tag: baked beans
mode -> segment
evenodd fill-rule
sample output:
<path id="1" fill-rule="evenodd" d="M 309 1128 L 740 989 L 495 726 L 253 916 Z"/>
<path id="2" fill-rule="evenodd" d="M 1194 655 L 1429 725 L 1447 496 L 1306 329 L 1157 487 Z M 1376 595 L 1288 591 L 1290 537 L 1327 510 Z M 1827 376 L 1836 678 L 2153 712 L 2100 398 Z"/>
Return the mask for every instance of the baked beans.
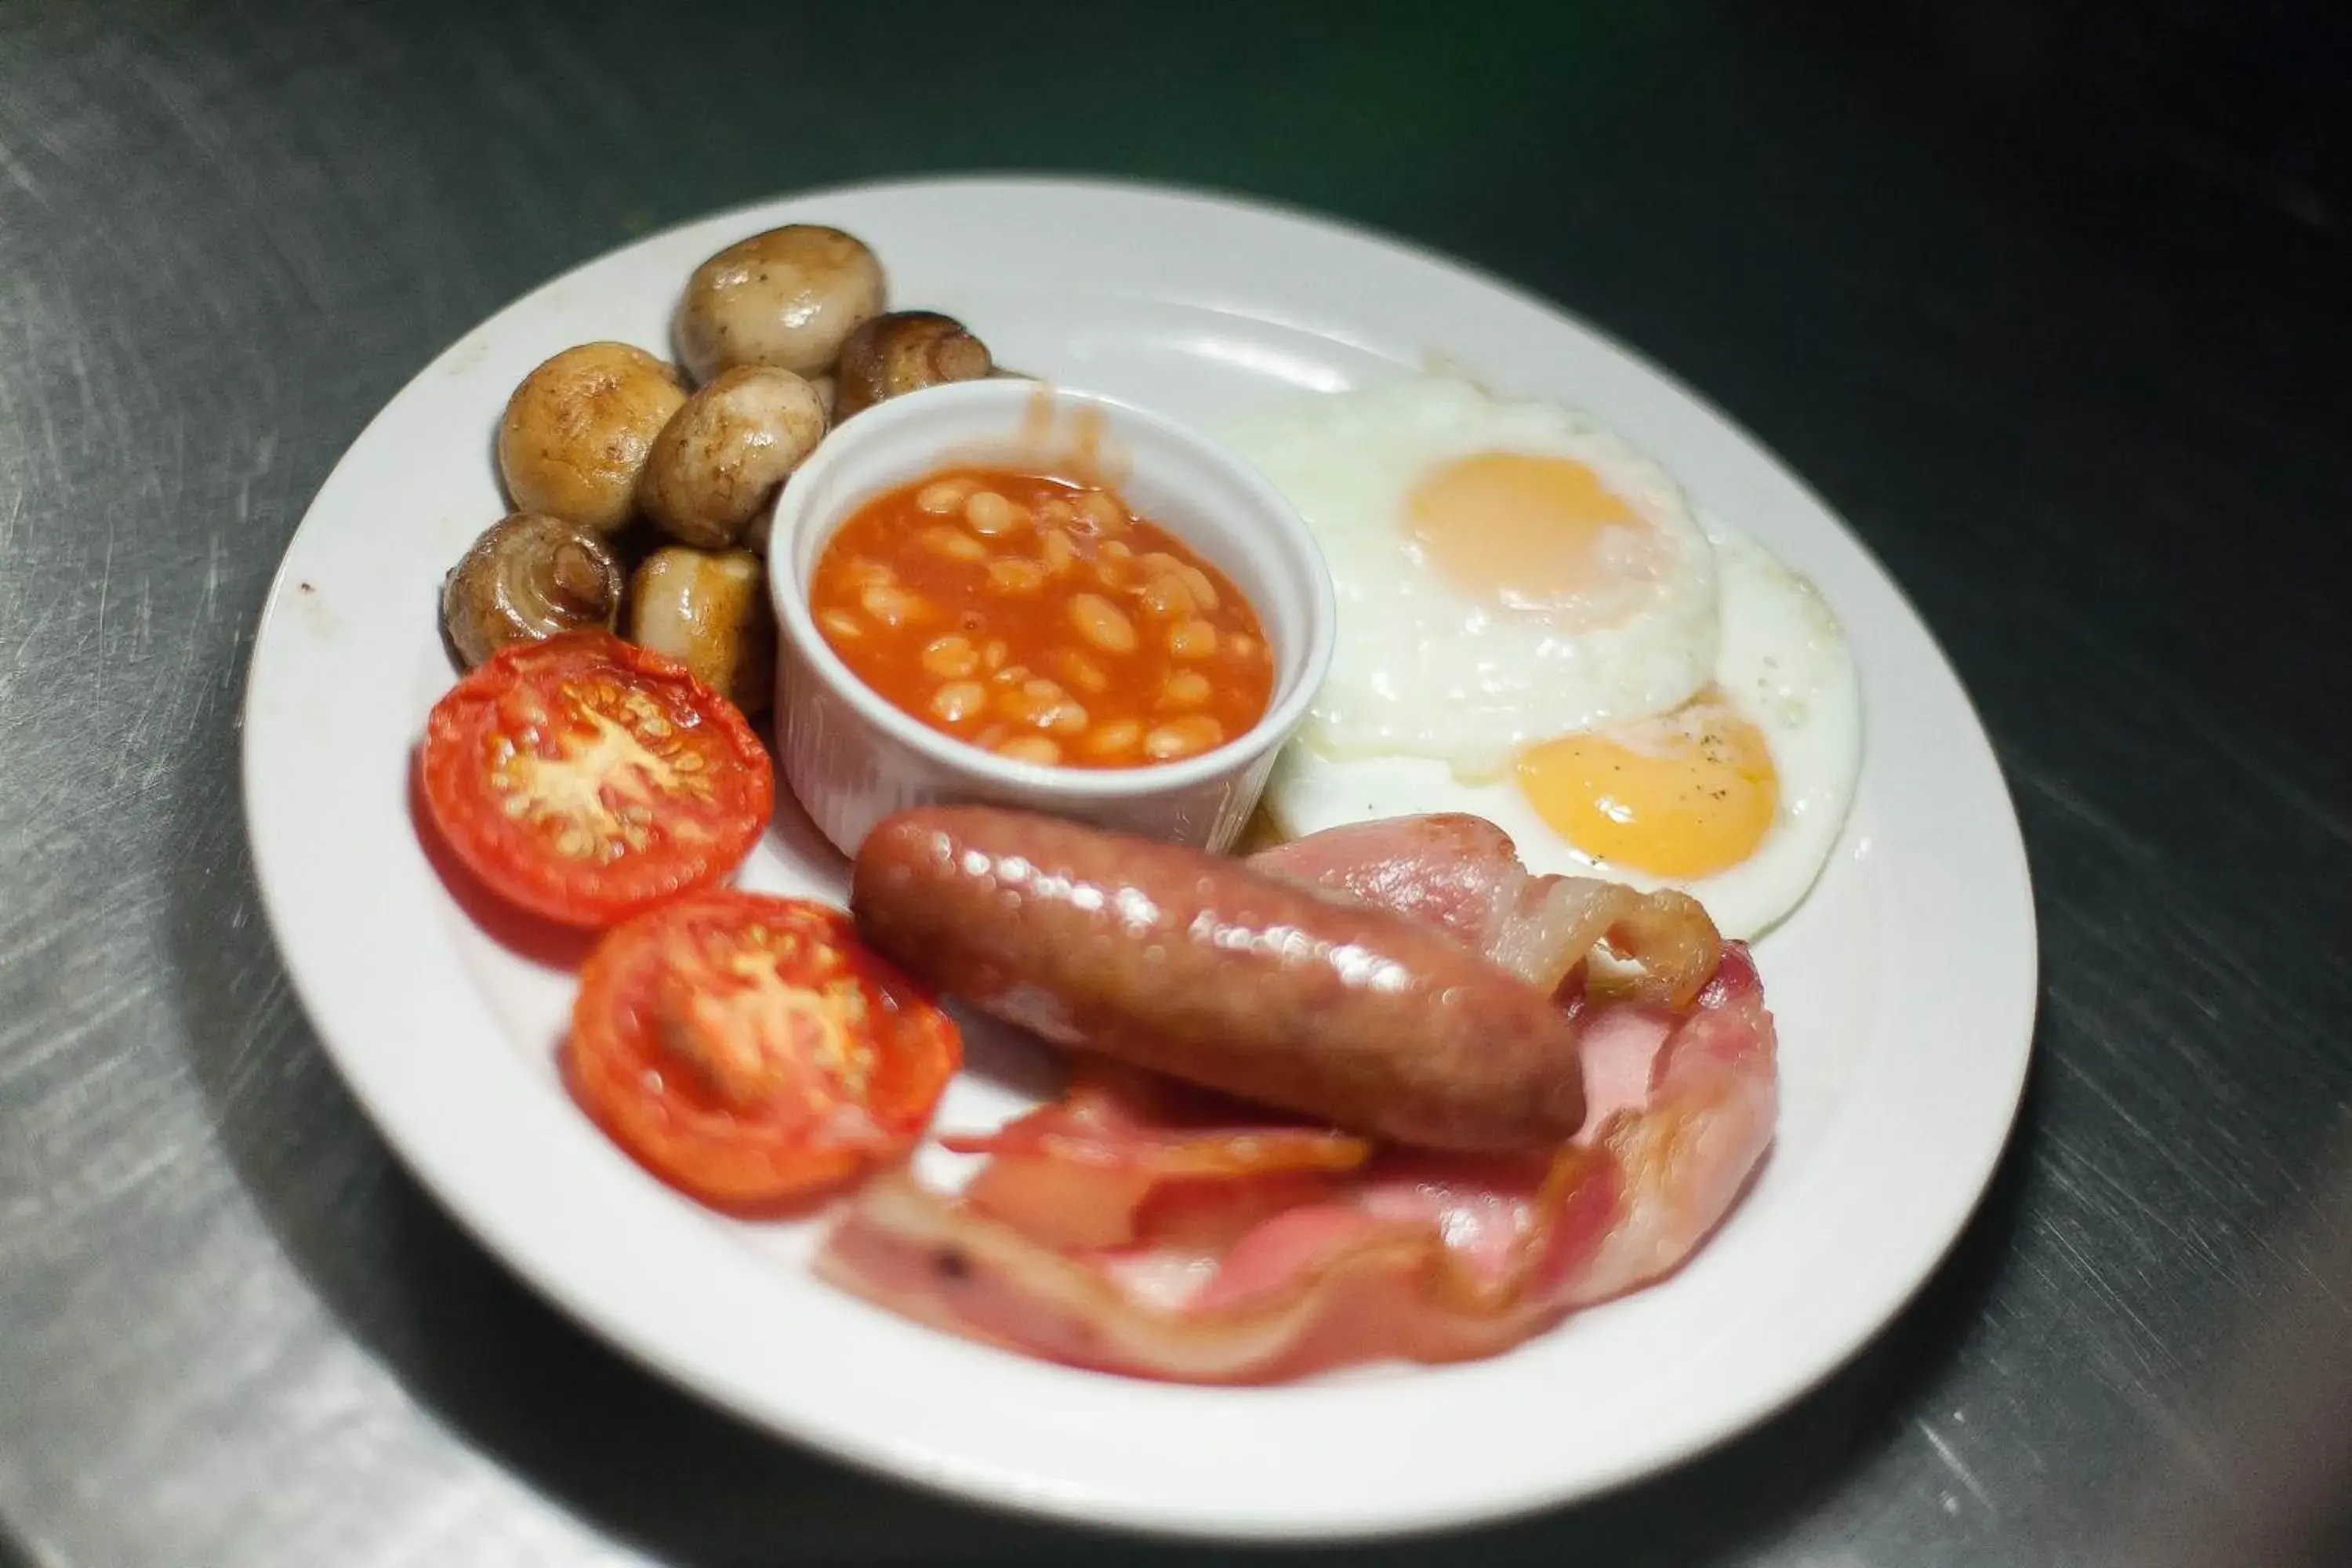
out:
<path id="1" fill-rule="evenodd" d="M 810 605 L 825 640 L 858 678 L 893 704 L 926 725 L 1013 760 L 1083 768 L 1149 765 L 1193 756 L 1243 734 L 1265 714 L 1273 685 L 1272 663 L 1257 616 L 1238 588 L 1168 531 L 1134 514 L 1114 491 L 1039 473 L 954 468 L 881 495 L 855 511 L 828 542 L 814 570 Z"/>

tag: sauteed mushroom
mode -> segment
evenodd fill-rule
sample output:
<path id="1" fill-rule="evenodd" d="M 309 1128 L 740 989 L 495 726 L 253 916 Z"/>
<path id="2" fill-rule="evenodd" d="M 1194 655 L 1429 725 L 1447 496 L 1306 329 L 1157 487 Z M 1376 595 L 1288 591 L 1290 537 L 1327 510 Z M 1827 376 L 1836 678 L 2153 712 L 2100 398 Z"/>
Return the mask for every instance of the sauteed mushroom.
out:
<path id="1" fill-rule="evenodd" d="M 826 419 L 818 394 L 801 376 L 775 367 L 746 365 L 726 371 L 691 396 L 662 430 L 654 443 L 638 485 L 639 504 L 656 525 L 679 542 L 706 549 L 722 549 L 740 542 L 783 479 L 814 450 L 825 433 Z"/>
<path id="2" fill-rule="evenodd" d="M 692 274 L 678 310 L 676 330 L 680 356 L 698 382 L 739 364 L 769 364 L 807 375 L 830 367 L 849 332 L 884 309 L 885 279 L 879 261 L 860 240 L 838 229 L 814 225 L 791 225 L 751 237 L 710 257 Z"/>
<path id="3" fill-rule="evenodd" d="M 636 481 L 655 437 L 687 398 L 674 368 L 632 345 L 603 341 L 566 350 L 536 367 L 511 395 L 499 429 L 497 460 L 511 502 L 518 511 L 550 513 L 611 534 L 625 526 L 633 513 Z"/>
<path id="4" fill-rule="evenodd" d="M 656 552 L 639 566 L 631 583 L 628 638 L 640 646 L 680 660 L 702 681 L 725 694 L 747 714 L 756 713 L 770 702 L 775 666 L 775 630 L 759 560 L 743 551 L 713 552 L 671 545 Z"/>
<path id="5" fill-rule="evenodd" d="M 872 318 L 851 333 L 842 346 L 837 367 L 836 418 L 846 418 L 877 402 L 933 384 L 987 377 L 994 368 L 988 348 L 953 318 L 936 312 L 913 310 L 893 312 Z"/>
<path id="6" fill-rule="evenodd" d="M 469 669 L 504 647 L 572 630 L 617 625 L 625 577 L 620 562 L 608 542 L 593 528 L 545 513 L 517 512 L 487 530 L 445 578 L 442 605 L 443 625 L 452 648 Z"/>

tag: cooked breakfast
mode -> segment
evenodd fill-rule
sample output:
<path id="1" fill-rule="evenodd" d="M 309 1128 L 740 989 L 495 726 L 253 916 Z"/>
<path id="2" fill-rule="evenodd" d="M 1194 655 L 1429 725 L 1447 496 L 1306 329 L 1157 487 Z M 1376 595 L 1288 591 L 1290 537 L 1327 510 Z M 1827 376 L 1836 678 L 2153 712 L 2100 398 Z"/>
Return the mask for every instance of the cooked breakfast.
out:
<path id="1" fill-rule="evenodd" d="M 471 668 L 505 647 L 544 639 L 562 632 L 617 626 L 625 580 L 620 556 L 607 538 L 594 528 L 544 513 L 518 512 L 486 530 L 445 579 L 442 601 L 443 626 L 447 643 L 464 668 Z"/>
<path id="2" fill-rule="evenodd" d="M 1745 948 L 1721 942 L 1686 899 L 1640 910 L 1620 890 L 1529 875 L 1489 825 L 1439 818 L 1370 825 L 1246 867 L 1123 843 L 1071 825 L 937 811 L 896 821 L 860 857 L 854 901 L 862 931 L 939 983 L 1082 1050 L 1063 1099 L 993 1132 L 946 1141 L 987 1161 L 959 1195 L 889 1172 L 855 1195 L 819 1258 L 826 1278 L 917 1320 L 1071 1364 L 1200 1383 L 1265 1381 L 1372 1359 L 1448 1361 L 1498 1352 L 1583 1307 L 1647 1284 L 1677 1268 L 1730 1210 L 1770 1142 L 1777 1108 L 1774 1030 Z M 893 872 L 958 858 L 997 901 L 951 940 L 932 927 L 902 945 L 900 921 L 941 874 L 899 881 Z M 1423 982 L 1438 973 L 1481 997 L 1475 1008 L 1506 1026 L 1425 1042 L 1380 1023 L 1381 999 L 1408 1016 L 1438 1002 Z M 1171 893 L 1208 901 L 1158 919 L 1129 912 Z M 1553 1113 L 1513 1113 L 1499 1103 L 1506 1082 Z M 1554 991 L 1488 959 L 1503 952 L 1537 974 L 1567 976 Z M 1032 937 L 974 949 L 993 927 L 1032 923 Z M 1163 981 L 1150 953 L 1165 945 L 1181 953 Z M 1549 1029 L 1508 1028 L 1534 1009 L 1552 1013 Z M 1306 892 L 1316 884 L 1357 889 L 1352 900 Z"/>
<path id="3" fill-rule="evenodd" d="M 424 816 L 469 876 L 521 911 L 603 933 L 583 969 L 561 1059 L 570 1093 L 613 1141 L 662 1181 L 738 1216 L 835 1205 L 817 1267 L 841 1287 L 922 1322 L 1068 1364 L 1188 1382 L 1261 1382 L 1363 1361 L 1486 1356 L 1677 1268 L 1727 1215 L 1772 1142 L 1778 1100 L 1775 1028 L 1745 943 L 1798 905 L 1831 855 L 1856 784 L 1860 700 L 1843 631 L 1811 585 L 1693 500 L 1664 468 L 1585 416 L 1433 376 L 1301 399 L 1234 427 L 1229 439 L 1304 516 L 1336 585 L 1339 632 L 1328 676 L 1264 786 L 1258 853 L 1240 859 L 1003 805 L 929 804 L 889 815 L 855 847 L 846 909 L 728 889 L 770 822 L 775 770 L 746 717 L 771 706 L 779 655 L 764 558 L 772 509 L 837 426 L 884 401 L 1006 373 L 961 320 L 891 304 L 875 251 L 838 228 L 793 224 L 728 246 L 688 279 L 673 321 L 681 374 L 645 349 L 605 341 L 556 353 L 516 388 L 496 431 L 497 467 L 511 505 L 445 579 L 442 629 L 464 674 L 432 710 L 415 761 Z M 917 723 L 1006 760 L 1076 770 L 1151 769 L 1272 728 L 1282 616 L 1096 473 L 984 464 L 942 452 L 920 479 L 845 500 L 801 563 L 816 633 L 856 681 Z M 968 1163 L 961 1184 L 923 1182 L 905 1168 L 963 1058 L 949 1002 L 1043 1042 L 1067 1074 L 1060 1097 L 1001 1126 L 939 1140 Z M 1016 773 L 1024 800 L 1080 778 L 1143 788 L 1155 774 Z"/>
<path id="4" fill-rule="evenodd" d="M 810 901 L 719 889 L 667 902 L 609 931 L 583 965 L 562 1061 L 567 1080 L 585 1110 L 625 1149 L 662 1179 L 707 1202 L 737 1209 L 775 1208 L 820 1194 L 866 1169 L 902 1159 L 920 1135 L 961 1056 L 959 1033 L 925 988 L 860 944 L 843 911 Z"/>
<path id="5" fill-rule="evenodd" d="M 1503 972 L 1440 930 L 1374 905 L 1341 902 L 1221 856 L 1114 835 L 1066 821 L 980 806 L 904 812 L 869 836 L 856 862 L 850 903 L 866 940 L 950 993 L 1055 1045 L 1168 1074 L 1248 1100 L 1402 1142 L 1471 1152 L 1511 1152 L 1562 1140 L 1585 1120 L 1576 1023 L 1543 991 Z"/>
<path id="6" fill-rule="evenodd" d="M 864 684 L 925 725 L 1013 761 L 1082 767 L 1127 767 L 1175 761 L 1206 752 L 1249 730 L 1267 710 L 1274 663 L 1255 613 L 1235 585 L 1170 532 L 1132 513 L 1114 490 L 1050 475 L 985 469 L 944 469 L 867 500 L 834 532 L 813 573 L 811 607 L 825 642 Z"/>
<path id="7" fill-rule="evenodd" d="M 845 419 L 878 402 L 928 386 L 990 376 L 995 368 L 987 347 L 954 319 L 933 311 L 894 311 L 868 320 L 850 334 L 840 350 L 836 373 L 835 417 Z"/>
<path id="8" fill-rule="evenodd" d="M 761 559 L 775 495 L 840 418 L 915 389 L 998 374 L 985 343 L 953 318 L 926 310 L 885 311 L 887 287 L 878 258 L 856 237 L 823 226 L 793 225 L 755 235 L 712 256 L 689 279 L 675 314 L 676 352 L 694 380 L 643 347 L 607 340 L 564 349 L 536 367 L 512 393 L 495 434 L 498 473 L 514 511 L 485 532 L 446 579 L 443 605 L 445 637 L 460 667 L 470 668 L 501 647 L 591 626 L 624 630 L 632 640 L 682 659 L 750 714 L 770 701 L 775 631 Z"/>
<path id="9" fill-rule="evenodd" d="M 824 435 L 830 420 L 816 388 L 791 371 L 767 365 L 742 365 L 727 370 L 694 393 L 664 425 L 646 455 L 637 485 L 637 500 L 646 517 L 669 537 L 684 544 L 709 550 L 728 548 L 744 541 L 786 477 L 806 458 Z"/>
<path id="10" fill-rule="evenodd" d="M 1265 810 L 1277 834 L 1297 835 L 1381 816 L 1468 811 L 1505 826 L 1536 868 L 1690 891 L 1727 933 L 1750 938 L 1775 924 L 1801 900 L 1831 855 L 1853 792 L 1859 763 L 1859 693 L 1843 632 L 1815 590 L 1743 535 L 1697 509 L 1665 470 L 1582 414 L 1540 403 L 1500 400 L 1459 379 L 1407 378 L 1362 391 L 1297 401 L 1227 433 L 1290 499 L 1321 542 L 1344 607 L 1329 677 L 1268 786 Z"/>
<path id="11" fill-rule="evenodd" d="M 789 225 L 748 237 L 711 256 L 689 278 L 675 321 L 681 359 L 697 381 L 706 383 L 737 365 L 771 365 L 808 376 L 830 370 L 850 333 L 886 309 L 886 279 L 880 261 L 863 242 L 839 229 L 815 225 Z"/>
<path id="12" fill-rule="evenodd" d="M 507 647 L 467 673 L 432 708 L 416 761 L 422 796 L 434 825 L 457 859 L 488 889 L 531 913 L 565 925 L 599 928 L 721 880 L 736 869 L 765 827 L 773 805 L 773 773 L 766 752 L 737 709 L 676 662 L 600 631 L 581 631 Z"/>
<path id="13" fill-rule="evenodd" d="M 674 368 L 638 347 L 602 341 L 565 350 L 534 369 L 513 393 L 498 429 L 496 449 L 500 476 L 515 510 L 548 513 L 610 535 L 634 519 L 638 479 L 657 435 L 687 401 L 687 391 Z"/>
<path id="14" fill-rule="evenodd" d="M 628 637 L 636 645 L 675 659 L 746 713 L 759 712 L 769 704 L 775 670 L 775 632 L 765 595 L 764 573 L 757 557 L 742 550 L 711 551 L 674 544 L 656 550 L 643 561 L 630 581 Z"/>

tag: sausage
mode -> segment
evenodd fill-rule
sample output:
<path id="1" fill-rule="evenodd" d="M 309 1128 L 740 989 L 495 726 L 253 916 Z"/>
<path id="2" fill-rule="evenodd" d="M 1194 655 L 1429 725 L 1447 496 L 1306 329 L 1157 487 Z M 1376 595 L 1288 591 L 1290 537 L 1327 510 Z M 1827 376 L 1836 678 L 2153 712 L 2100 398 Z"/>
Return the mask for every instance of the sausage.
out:
<path id="1" fill-rule="evenodd" d="M 1572 1020 L 1539 991 L 1437 931 L 1390 911 L 1355 904 L 1254 870 L 1237 861 L 1042 816 L 987 807 L 924 807 L 887 817 L 862 844 L 853 872 L 851 908 L 868 942 L 927 982 L 1064 1047 L 1096 1052 L 1211 1089 L 1394 1141 L 1439 1149 L 1488 1152 L 1556 1145 L 1576 1133 L 1585 1116 L 1580 1037 Z"/>

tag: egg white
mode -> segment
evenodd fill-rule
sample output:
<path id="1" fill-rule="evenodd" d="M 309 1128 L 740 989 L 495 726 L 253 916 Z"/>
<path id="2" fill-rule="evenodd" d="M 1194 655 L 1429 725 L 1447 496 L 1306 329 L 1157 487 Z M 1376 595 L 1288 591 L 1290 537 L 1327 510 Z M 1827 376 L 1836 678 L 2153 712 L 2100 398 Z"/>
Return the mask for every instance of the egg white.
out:
<path id="1" fill-rule="evenodd" d="M 1465 381 L 1431 376 L 1301 401 L 1225 434 L 1297 507 L 1320 543 L 1337 590 L 1339 628 L 1330 672 L 1300 735 L 1328 758 L 1423 758 L 1464 781 L 1496 780 L 1526 742 L 1676 708 L 1707 681 L 1717 661 L 1717 568 L 1713 552 L 1679 488 L 1665 471 L 1587 417 L 1550 405 L 1497 400 Z M 1412 540 L 1405 513 L 1417 481 L 1452 460 L 1487 452 L 1564 457 L 1587 466 L 1664 543 L 1663 568 L 1612 574 L 1590 601 L 1545 614 L 1481 603 L 1441 580 Z"/>
<path id="2" fill-rule="evenodd" d="M 1727 936 L 1750 939 L 1778 923 L 1805 898 L 1835 846 L 1854 792 L 1860 765 L 1861 720 L 1858 680 L 1843 632 L 1816 590 L 1745 536 L 1708 519 L 1717 567 L 1720 636 L 1708 672 L 1729 703 L 1765 736 L 1779 779 L 1776 817 L 1754 853 L 1734 867 L 1704 878 L 1671 881 L 1584 854 L 1552 831 L 1507 777 L 1492 784 L 1465 784 L 1444 761 L 1404 755 L 1343 757 L 1297 741 L 1280 755 L 1264 800 L 1284 837 L 1379 817 L 1449 811 L 1468 812 L 1490 819 L 1512 837 L 1531 871 L 1599 877 L 1643 888 L 1679 887 L 1696 896 Z"/>

